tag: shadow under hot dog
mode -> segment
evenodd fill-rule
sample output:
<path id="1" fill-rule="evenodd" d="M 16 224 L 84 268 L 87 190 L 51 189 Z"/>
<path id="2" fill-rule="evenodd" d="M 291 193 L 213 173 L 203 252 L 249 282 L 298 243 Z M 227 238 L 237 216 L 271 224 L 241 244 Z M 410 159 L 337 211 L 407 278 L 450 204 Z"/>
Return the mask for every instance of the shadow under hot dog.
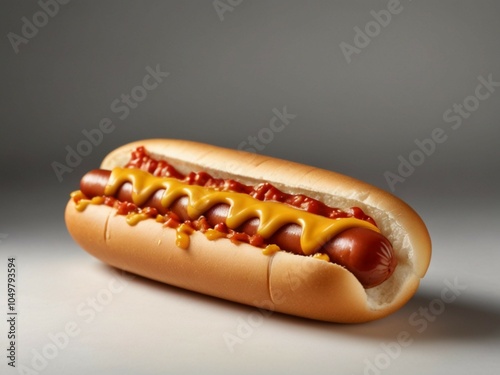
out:
<path id="1" fill-rule="evenodd" d="M 413 339 L 420 341 L 480 340 L 497 339 L 500 335 L 500 308 L 496 306 L 488 306 L 485 302 L 468 300 L 465 295 L 458 298 L 454 302 L 437 304 L 433 301 L 439 300 L 440 294 L 429 291 L 420 291 L 400 310 L 385 318 L 371 322 L 359 324 L 341 324 L 317 321 L 288 315 L 271 311 L 265 312 L 254 307 L 232 302 L 183 289 L 119 270 L 113 267 L 101 263 L 97 266 L 103 272 L 113 274 L 122 273 L 128 281 L 142 287 L 155 289 L 165 293 L 174 294 L 183 299 L 197 300 L 201 303 L 207 303 L 221 309 L 221 313 L 228 313 L 244 316 L 257 312 L 262 314 L 265 320 L 271 324 L 282 325 L 295 330 L 301 330 L 304 335 L 315 333 L 319 330 L 333 338 L 340 336 L 358 336 L 363 339 L 395 341 L 399 334 L 405 330 Z"/>
<path id="2" fill-rule="evenodd" d="M 446 305 L 440 309 L 433 308 L 432 304 L 440 295 L 418 293 L 400 310 L 385 318 L 371 322 L 360 324 L 336 324 L 310 321 L 276 314 L 275 320 L 309 329 L 326 331 L 333 335 L 339 335 L 358 336 L 365 339 L 395 341 L 401 332 L 407 332 L 411 338 L 420 341 L 457 341 L 498 339 L 500 335 L 500 308 L 481 302 L 468 300 L 464 297 Z"/>

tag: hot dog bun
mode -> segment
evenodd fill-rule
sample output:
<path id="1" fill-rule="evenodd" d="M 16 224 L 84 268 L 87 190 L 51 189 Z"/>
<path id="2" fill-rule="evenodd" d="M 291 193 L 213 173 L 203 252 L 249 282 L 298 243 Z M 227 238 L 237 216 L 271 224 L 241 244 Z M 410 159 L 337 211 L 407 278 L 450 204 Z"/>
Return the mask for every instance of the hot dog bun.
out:
<path id="1" fill-rule="evenodd" d="M 237 245 L 225 238 L 210 241 L 201 233 L 195 232 L 191 235 L 189 248 L 185 251 L 175 245 L 176 230 L 165 227 L 151 219 L 145 220 L 132 227 L 113 208 L 103 205 L 89 205 L 83 212 L 77 211 L 72 200 L 68 202 L 65 214 L 68 230 L 77 243 L 92 255 L 113 266 L 156 280 L 201 293 L 275 311 L 318 320 L 347 323 L 364 322 L 384 317 L 400 308 L 413 296 L 429 265 L 431 253 L 431 241 L 425 225 L 416 212 L 405 203 L 388 193 L 358 180 L 333 172 L 265 156 L 182 140 L 155 139 L 132 142 L 113 151 L 102 161 L 101 168 L 109 170 L 126 165 L 134 149 L 143 145 L 154 158 L 168 160 L 184 173 L 203 170 L 218 178 L 229 178 L 253 185 L 266 180 L 285 192 L 304 194 L 320 200 L 330 206 L 342 208 L 358 206 L 375 219 L 381 231 L 392 243 L 399 263 L 391 278 L 375 288 L 365 289 L 351 273 L 341 266 L 313 258 L 281 251 L 271 255 L 264 255 L 253 246 L 243 243 Z"/>

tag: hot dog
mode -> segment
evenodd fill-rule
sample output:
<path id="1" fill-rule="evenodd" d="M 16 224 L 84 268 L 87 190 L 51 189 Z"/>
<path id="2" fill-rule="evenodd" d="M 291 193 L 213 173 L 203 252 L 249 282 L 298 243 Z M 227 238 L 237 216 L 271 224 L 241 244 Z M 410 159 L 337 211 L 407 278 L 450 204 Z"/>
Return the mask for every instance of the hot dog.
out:
<path id="1" fill-rule="evenodd" d="M 353 273 L 365 288 L 373 287 L 385 281 L 392 273 L 396 265 L 396 261 L 391 244 L 384 236 L 373 230 L 361 227 L 349 228 L 317 247 L 316 255 L 320 251 L 335 263 L 343 266 Z M 171 206 L 167 207 L 162 204 L 162 197 L 165 193 L 165 189 L 159 189 L 153 193 L 142 206 L 148 208 L 154 208 L 155 212 L 163 215 L 171 213 L 175 214 L 179 222 L 198 219 L 197 217 L 190 217 L 188 213 L 188 196 L 183 196 L 175 200 Z M 268 242 L 276 245 L 280 248 L 301 255 L 306 255 L 301 245 L 301 227 L 293 222 L 284 225 L 269 237 Z M 105 170 L 92 170 L 81 179 L 80 190 L 87 198 L 92 198 L 106 195 L 105 189 L 109 182 L 111 171 Z M 201 215 L 206 219 L 209 228 L 215 228 L 221 225 L 227 226 L 227 221 L 230 205 L 222 202 L 211 207 Z M 252 236 L 258 233 L 260 222 L 259 218 L 251 218 L 236 228 L 236 232 Z M 129 181 L 120 186 L 114 195 L 119 201 L 133 203 L 133 186 Z"/>
<path id="2" fill-rule="evenodd" d="M 100 169 L 88 172 L 81 180 L 80 191 L 74 193 L 67 206 L 66 221 L 70 233 L 85 250 L 111 265 L 177 286 L 231 300 L 309 318 L 337 322 L 361 322 L 380 318 L 398 309 L 413 295 L 429 264 L 431 247 L 428 232 L 420 217 L 407 205 L 389 194 L 345 176 L 277 159 L 181 140 L 145 140 L 120 147 L 105 158 Z M 209 264 L 218 270 L 206 270 Z"/>

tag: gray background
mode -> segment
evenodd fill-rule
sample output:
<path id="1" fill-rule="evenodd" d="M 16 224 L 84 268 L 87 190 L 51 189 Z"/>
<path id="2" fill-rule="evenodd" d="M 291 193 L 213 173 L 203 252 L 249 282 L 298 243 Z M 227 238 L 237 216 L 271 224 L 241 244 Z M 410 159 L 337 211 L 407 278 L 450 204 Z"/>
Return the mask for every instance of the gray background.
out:
<path id="1" fill-rule="evenodd" d="M 82 332 L 42 370 L 49 374 L 67 373 L 68 369 L 105 373 L 162 373 L 166 369 L 176 372 L 246 372 L 270 370 L 297 374 L 313 367 L 318 373 L 363 373 L 367 362 L 379 355 L 382 343 L 390 342 L 402 331 L 409 331 L 414 341 L 386 366 L 385 373 L 495 372 L 500 364 L 497 354 L 499 343 L 498 219 L 500 87 L 495 90 L 455 131 L 442 117 L 446 111 L 475 93 L 479 75 L 500 83 L 500 3 L 493 1 L 401 1 L 401 10 L 348 64 L 339 45 L 343 42 L 354 45 L 355 27 L 362 29 L 375 18 L 369 12 L 387 9 L 387 1 L 243 1 L 219 18 L 212 1 L 74 1 L 61 7 L 16 54 L 7 36 L 11 32 L 20 35 L 24 17 L 30 20 L 42 8 L 35 2 L 2 1 L 0 8 L 0 126 L 1 180 L 0 250 L 5 266 L 7 256 L 16 256 L 19 264 L 19 364 L 29 365 L 34 351 L 43 349 L 49 333 L 59 331 L 68 320 L 78 322 Z M 63 210 L 69 194 L 87 170 L 97 167 L 104 154 L 126 142 L 149 137 L 184 138 L 234 148 L 269 125 L 274 109 L 297 115 L 260 153 L 338 171 L 390 190 L 383 173 L 397 171 L 400 155 L 406 158 L 416 149 L 415 140 L 428 139 L 436 128 L 442 128 L 448 137 L 403 183 L 398 183 L 394 193 L 414 207 L 428 224 L 434 244 L 432 265 L 416 297 L 398 313 L 382 321 L 362 326 L 325 325 L 272 314 L 231 354 L 224 345 L 223 332 L 232 332 L 253 310 L 141 280 L 134 279 L 90 325 L 76 312 L 81 303 L 104 288 L 115 272 L 86 255 L 71 240 L 64 227 Z M 67 146 L 74 148 L 85 138 L 81 131 L 97 128 L 102 118 L 110 118 L 116 128 L 59 182 L 50 163 L 65 162 Z M 158 66 L 171 74 L 122 120 L 111 110 L 111 103 L 142 83 L 147 67 Z M 468 288 L 420 333 L 409 322 L 409 317 L 439 297 L 445 281 L 457 279 Z M 0 333 L 5 342 L 7 326 L 3 324 Z M 0 276 L 4 279 L 6 266 L 0 267 Z M 0 366 L 10 371 L 3 358 Z"/>

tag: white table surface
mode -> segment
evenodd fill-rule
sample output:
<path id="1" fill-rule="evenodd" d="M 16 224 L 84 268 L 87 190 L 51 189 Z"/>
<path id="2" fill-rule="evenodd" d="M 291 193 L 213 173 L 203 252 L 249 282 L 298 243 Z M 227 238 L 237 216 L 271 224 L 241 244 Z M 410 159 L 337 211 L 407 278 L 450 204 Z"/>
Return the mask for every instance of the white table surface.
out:
<path id="1" fill-rule="evenodd" d="M 59 212 L 53 213 L 53 219 L 40 222 L 29 232 L 17 225 L 1 244 L 0 280 L 6 280 L 7 256 L 16 256 L 18 277 L 17 365 L 30 373 L 61 374 L 147 374 L 184 373 L 223 374 L 227 373 L 322 374 L 439 374 L 443 373 L 466 374 L 474 373 L 493 374 L 500 368 L 500 284 L 497 271 L 499 262 L 498 235 L 494 230 L 496 213 L 492 209 L 459 221 L 455 210 L 430 210 L 422 206 L 421 214 L 425 217 L 433 238 L 434 252 L 431 266 L 416 296 L 398 312 L 382 320 L 362 325 L 339 325 L 300 319 L 276 313 L 263 316 L 257 309 L 193 293 L 120 272 L 98 261 L 79 248 L 68 235 Z M 453 294 L 446 294 L 445 302 L 440 302 L 447 283 L 457 283 L 462 288 L 451 303 Z M 7 326 L 4 318 L 1 330 L 3 348 L 7 345 Z M 15 374 L 2 357 L 2 373 Z M 58 336 L 60 348 L 54 351 L 53 338 Z M 0 312 L 6 311 L 4 294 L 2 294 Z M 231 346 L 225 341 L 227 337 L 238 337 Z M 472 235 L 471 227 L 482 228 Z M 72 334 L 65 340 L 65 330 Z"/>

